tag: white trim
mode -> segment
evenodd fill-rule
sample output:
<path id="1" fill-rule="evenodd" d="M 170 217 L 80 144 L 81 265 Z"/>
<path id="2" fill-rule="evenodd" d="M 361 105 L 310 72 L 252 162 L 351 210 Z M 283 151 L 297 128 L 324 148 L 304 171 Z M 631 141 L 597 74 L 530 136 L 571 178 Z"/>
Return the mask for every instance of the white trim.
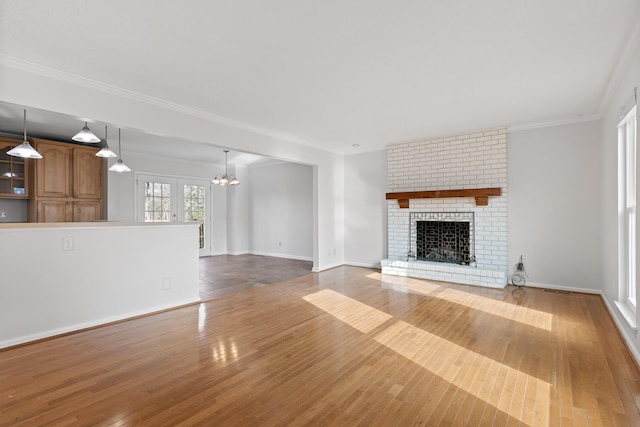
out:
<path id="1" fill-rule="evenodd" d="M 5 54 L 0 54 L 0 64 L 12 68 L 84 87 L 116 96 L 170 110 L 183 114 L 239 129 L 300 145 L 311 147 L 315 149 L 336 154 L 343 154 L 339 151 L 331 150 L 285 135 L 267 129 L 217 115 L 193 108 L 147 95 L 113 85 L 74 74 Z"/>
<path id="2" fill-rule="evenodd" d="M 338 267 L 345 265 L 344 263 L 341 262 L 337 263 L 323 266 L 316 268 L 317 267 L 312 268 L 312 272 L 320 272 Z"/>
<path id="3" fill-rule="evenodd" d="M 620 318 L 622 315 L 617 308 L 607 297 L 602 291 L 600 295 L 616 325 L 618 330 L 635 360 L 638 365 L 640 365 L 640 351 L 635 347 L 634 338 L 637 338 L 638 329 L 631 329 L 634 333 L 634 337 L 630 336 L 627 326 L 625 327 L 626 320 Z"/>
<path id="4" fill-rule="evenodd" d="M 34 341 L 59 335 L 81 330 L 98 326 L 114 322 L 126 320 L 140 316 L 152 314 L 170 309 L 201 302 L 199 297 L 196 299 L 190 299 L 179 301 L 164 305 L 152 307 L 132 312 L 124 313 L 99 319 L 48 330 L 28 335 L 18 337 L 7 340 L 0 341 L 0 348 L 4 348 Z"/>
<path id="5" fill-rule="evenodd" d="M 238 251 L 236 252 L 228 252 L 225 254 L 230 255 L 236 256 L 239 255 L 245 255 L 250 253 L 247 251 Z"/>
<path id="6" fill-rule="evenodd" d="M 600 114 L 594 114 L 590 115 L 573 118 L 559 120 L 546 122 L 528 123 L 506 127 L 508 132 L 514 132 L 559 126 L 595 121 L 600 120 L 603 116 Z"/>
<path id="7" fill-rule="evenodd" d="M 610 103 L 623 75 L 631 61 L 636 49 L 640 43 L 640 11 L 636 16 L 634 21 L 635 23 L 630 30 L 620 53 L 610 75 L 601 100 L 598 107 L 597 112 L 598 116 L 602 117 L 609 106 Z"/>
<path id="8" fill-rule="evenodd" d="M 374 264 L 368 263 L 364 263 L 352 261 L 345 261 L 345 265 L 353 266 L 358 267 L 368 268 L 381 269 L 381 263 Z"/>
<path id="9" fill-rule="evenodd" d="M 626 322 L 629 327 L 637 333 L 637 326 L 635 308 L 629 303 L 624 302 L 615 300 L 614 303 L 617 309 Z"/>
<path id="10" fill-rule="evenodd" d="M 600 295 L 602 290 L 596 289 L 583 288 L 575 287 L 571 287 L 555 285 L 551 284 L 537 283 L 529 282 L 531 283 L 526 283 L 525 288 L 527 287 L 545 289 L 573 292 Z"/>
<path id="11" fill-rule="evenodd" d="M 256 251 L 250 251 L 247 253 L 255 255 L 264 256 L 283 258 L 306 261 L 313 261 L 312 257 L 283 254 L 266 252 Z"/>

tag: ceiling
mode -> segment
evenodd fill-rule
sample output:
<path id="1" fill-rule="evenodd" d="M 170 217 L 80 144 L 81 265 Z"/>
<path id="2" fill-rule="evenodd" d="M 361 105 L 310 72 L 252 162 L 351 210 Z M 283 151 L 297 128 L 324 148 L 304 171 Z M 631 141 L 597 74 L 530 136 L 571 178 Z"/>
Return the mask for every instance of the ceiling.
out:
<path id="1" fill-rule="evenodd" d="M 67 0 L 0 0 L 0 55 L 38 64 L 197 110 L 233 126 L 247 127 L 267 135 L 340 153 L 383 147 L 387 144 L 496 126 L 526 127 L 538 124 L 578 121 L 598 117 L 606 105 L 608 92 L 627 47 L 637 35 L 640 10 L 639 0 L 483 0 L 400 0 L 277 0 L 191 1 Z M 180 139 L 148 135 L 148 144 L 167 144 L 169 152 Z M 210 149 L 210 145 L 194 143 L 197 151 Z M 61 117 L 53 117 L 52 129 Z"/>
<path id="2" fill-rule="evenodd" d="M 121 142 L 124 160 L 128 151 L 148 155 L 152 153 L 160 157 L 169 157 L 194 162 L 209 164 L 223 164 L 225 160 L 223 148 L 202 142 L 193 141 L 171 136 L 153 134 L 142 130 L 134 129 L 121 129 Z M 77 118 L 52 112 L 29 108 L 27 114 L 27 138 L 33 137 L 64 141 L 69 141 L 85 125 Z M 24 130 L 24 107 L 0 101 L 0 136 L 9 136 L 22 137 Z M 255 165 L 276 164 L 280 161 L 257 155 L 231 150 L 228 155 L 229 162 L 233 164 L 246 165 Z M 118 153 L 118 125 L 93 121 L 88 126 L 104 142 L 106 125 L 108 142 L 111 149 Z"/>

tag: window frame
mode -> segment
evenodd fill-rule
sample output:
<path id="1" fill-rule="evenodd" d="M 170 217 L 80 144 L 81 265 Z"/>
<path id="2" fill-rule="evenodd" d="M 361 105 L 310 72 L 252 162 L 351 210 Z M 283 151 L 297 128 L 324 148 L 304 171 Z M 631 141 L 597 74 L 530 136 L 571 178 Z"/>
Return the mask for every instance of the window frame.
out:
<path id="1" fill-rule="evenodd" d="M 638 263 L 637 240 L 637 205 L 638 177 L 637 170 L 638 160 L 637 137 L 637 108 L 635 105 L 620 121 L 617 126 L 618 132 L 618 299 L 616 303 L 622 314 L 632 327 L 636 328 L 637 286 L 637 267 Z"/>

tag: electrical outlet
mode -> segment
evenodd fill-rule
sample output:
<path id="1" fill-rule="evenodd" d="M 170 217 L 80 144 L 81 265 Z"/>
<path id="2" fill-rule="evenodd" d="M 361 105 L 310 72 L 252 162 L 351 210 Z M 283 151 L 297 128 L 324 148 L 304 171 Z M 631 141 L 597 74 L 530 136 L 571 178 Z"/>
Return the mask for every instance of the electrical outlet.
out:
<path id="1" fill-rule="evenodd" d="M 7 212 L 5 211 L 0 211 L 0 218 L 6 218 L 7 216 Z"/>
<path id="2" fill-rule="evenodd" d="M 63 250 L 66 251 L 72 251 L 74 248 L 74 242 L 72 237 L 67 237 L 63 238 Z"/>
<path id="3" fill-rule="evenodd" d="M 164 277 L 166 278 L 162 278 L 162 290 L 167 290 L 171 289 L 171 277 Z"/>
<path id="4" fill-rule="evenodd" d="M 278 242 L 278 246 L 282 247 L 280 246 L 282 246 L 282 242 Z"/>

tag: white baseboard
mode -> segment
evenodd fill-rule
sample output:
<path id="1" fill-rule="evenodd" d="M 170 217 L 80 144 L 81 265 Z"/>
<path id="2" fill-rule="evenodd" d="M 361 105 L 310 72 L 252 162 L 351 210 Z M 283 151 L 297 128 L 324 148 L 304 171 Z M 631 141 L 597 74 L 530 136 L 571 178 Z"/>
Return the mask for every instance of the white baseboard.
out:
<path id="1" fill-rule="evenodd" d="M 233 256 L 249 254 L 249 252 L 247 251 L 238 251 L 236 252 L 227 252 L 228 255 L 235 255 Z"/>
<path id="2" fill-rule="evenodd" d="M 273 253 L 257 251 L 249 251 L 250 254 L 264 256 L 277 257 L 282 258 L 299 260 L 306 261 L 313 261 L 313 257 L 308 257 L 302 256 L 292 255 L 277 253 Z"/>
<path id="3" fill-rule="evenodd" d="M 601 291 L 587 288 L 569 287 L 549 284 L 537 283 L 530 282 L 526 283 L 525 287 L 539 288 L 556 290 L 563 291 L 601 295 Z"/>
<path id="4" fill-rule="evenodd" d="M 320 272 L 338 267 L 346 264 L 342 263 L 344 262 L 340 262 L 334 264 L 322 266 L 317 268 L 315 267 L 311 270 L 314 272 Z"/>
<path id="5" fill-rule="evenodd" d="M 201 302 L 199 297 L 196 299 L 182 300 L 165 305 L 152 307 L 127 313 L 120 314 L 103 318 L 43 331 L 28 335 L 12 338 L 8 340 L 0 341 L 0 349 L 39 340 L 98 326 L 114 322 L 120 321 L 167 310 L 178 307 Z"/>
<path id="6" fill-rule="evenodd" d="M 380 263 L 374 264 L 357 262 L 353 261 L 345 261 L 345 265 L 353 266 L 357 267 L 372 268 L 381 269 L 381 265 Z"/>
<path id="7" fill-rule="evenodd" d="M 608 310 L 625 342 L 637 364 L 640 365 L 640 352 L 634 343 L 634 338 L 637 337 L 637 329 L 633 331 L 636 336 L 632 336 L 629 330 L 630 328 L 626 323 L 626 321 L 614 303 L 610 301 L 604 293 L 600 291 L 600 294 Z"/>

